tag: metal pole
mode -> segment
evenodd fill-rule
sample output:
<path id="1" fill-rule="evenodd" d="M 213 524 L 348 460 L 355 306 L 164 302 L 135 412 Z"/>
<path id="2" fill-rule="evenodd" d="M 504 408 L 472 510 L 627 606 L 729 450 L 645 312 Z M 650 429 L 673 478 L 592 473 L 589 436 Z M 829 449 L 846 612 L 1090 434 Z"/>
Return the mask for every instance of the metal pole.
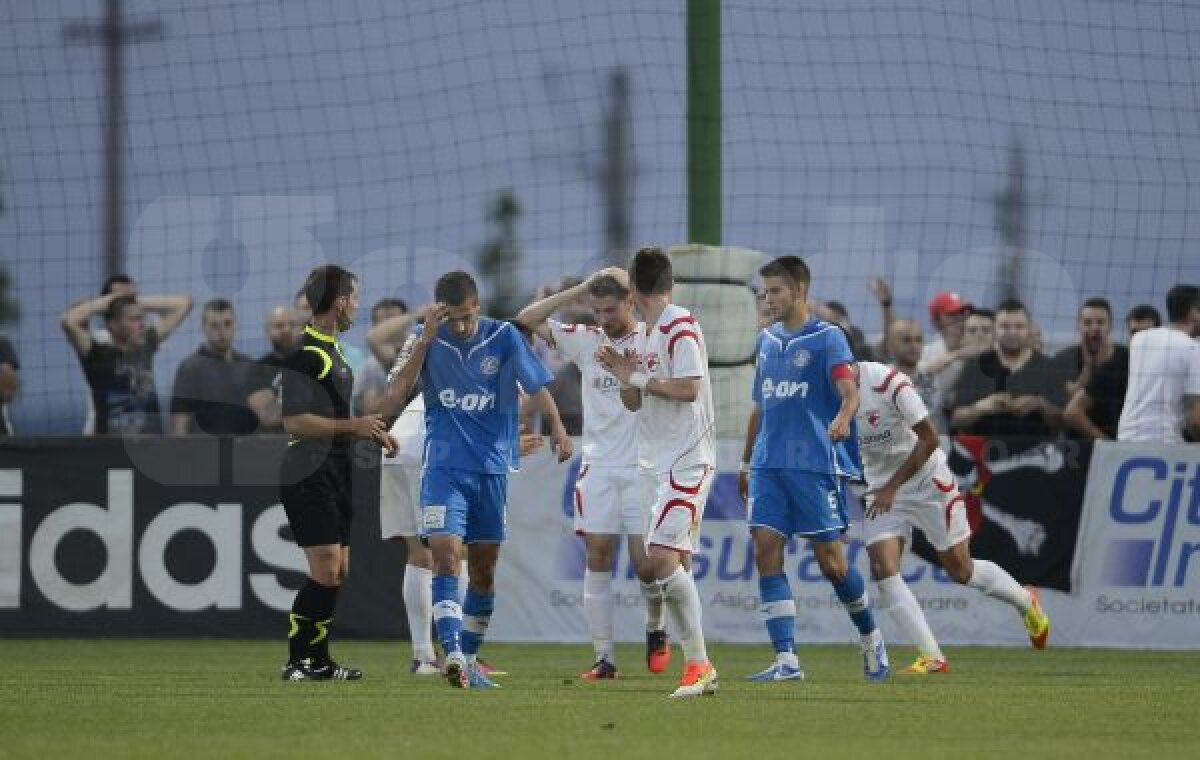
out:
<path id="1" fill-rule="evenodd" d="M 106 17 L 103 29 L 105 50 L 107 93 L 105 129 L 105 150 L 106 172 L 104 224 L 104 252 L 105 276 L 109 277 L 124 272 L 123 239 L 123 161 L 122 148 L 123 114 L 123 51 L 124 43 L 121 25 L 121 9 L 120 0 L 106 0 Z"/>
<path id="2" fill-rule="evenodd" d="M 688 178 L 688 241 L 720 246 L 722 238 L 722 150 L 721 49 L 721 0 L 687 0 L 687 142 Z"/>

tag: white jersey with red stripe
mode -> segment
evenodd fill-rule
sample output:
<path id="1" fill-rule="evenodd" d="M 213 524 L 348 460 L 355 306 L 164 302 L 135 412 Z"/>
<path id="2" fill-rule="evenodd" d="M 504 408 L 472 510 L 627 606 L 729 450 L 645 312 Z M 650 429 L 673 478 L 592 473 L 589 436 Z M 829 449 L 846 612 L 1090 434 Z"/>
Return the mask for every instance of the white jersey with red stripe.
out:
<path id="1" fill-rule="evenodd" d="M 653 379 L 696 378 L 700 380 L 699 394 L 693 402 L 675 401 L 644 393 L 638 418 L 638 466 L 655 474 L 715 466 L 715 418 L 704 337 L 699 323 L 686 308 L 669 303 L 655 324 L 639 330 L 636 348 L 640 370 Z"/>
<path id="2" fill-rule="evenodd" d="M 634 331 L 616 340 L 611 339 L 601 328 L 588 325 L 565 324 L 548 319 L 547 323 L 553 344 L 563 358 L 576 364 L 582 376 L 583 431 L 582 438 L 582 460 L 585 465 L 632 468 L 637 462 L 637 418 L 624 407 L 619 397 L 620 382 L 599 363 L 597 354 L 601 346 L 610 345 L 623 354 L 628 349 L 635 349 L 638 336 L 643 329 L 642 323 L 638 323 Z"/>
<path id="3" fill-rule="evenodd" d="M 892 367 L 874 362 L 858 362 L 859 374 L 859 407 L 856 414 L 858 441 L 868 487 L 873 489 L 883 486 L 898 471 L 915 447 L 918 438 L 912 427 L 929 416 L 929 411 L 907 375 Z M 945 455 L 939 448 L 915 475 L 902 486 L 901 491 L 915 486 L 926 479 L 939 465 L 945 463 Z"/>

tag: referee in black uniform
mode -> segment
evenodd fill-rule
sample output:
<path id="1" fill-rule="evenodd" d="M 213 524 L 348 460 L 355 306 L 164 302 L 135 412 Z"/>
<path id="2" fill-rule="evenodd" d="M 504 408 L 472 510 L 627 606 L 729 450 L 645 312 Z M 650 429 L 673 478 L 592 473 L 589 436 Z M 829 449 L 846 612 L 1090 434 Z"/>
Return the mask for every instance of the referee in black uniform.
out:
<path id="1" fill-rule="evenodd" d="M 329 636 L 338 590 L 348 570 L 350 525 L 353 511 L 351 498 L 352 444 L 356 438 L 369 440 L 391 452 L 396 448 L 380 415 L 351 418 L 349 414 L 353 374 L 343 355 L 337 336 L 352 325 L 360 303 L 356 277 L 341 267 L 330 265 L 317 268 L 308 277 L 303 291 L 313 311 L 312 321 L 305 326 L 300 346 L 286 361 L 282 391 L 282 423 L 290 438 L 281 471 L 281 498 L 297 544 L 305 550 L 310 575 L 296 595 L 289 618 L 289 657 L 281 676 L 288 681 L 321 680 L 359 680 L 362 671 L 338 665 L 329 655 Z"/>

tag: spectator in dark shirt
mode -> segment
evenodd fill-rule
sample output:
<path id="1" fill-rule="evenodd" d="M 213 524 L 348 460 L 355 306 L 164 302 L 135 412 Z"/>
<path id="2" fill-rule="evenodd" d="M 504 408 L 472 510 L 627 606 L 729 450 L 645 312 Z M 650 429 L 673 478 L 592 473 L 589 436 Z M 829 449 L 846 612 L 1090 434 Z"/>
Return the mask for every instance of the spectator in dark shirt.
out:
<path id="1" fill-rule="evenodd" d="M 13 435 L 14 431 L 8 416 L 8 405 L 16 395 L 19 387 L 19 364 L 15 350 L 9 339 L 0 333 L 0 437 Z"/>
<path id="2" fill-rule="evenodd" d="M 214 299 L 205 304 L 202 313 L 202 327 L 206 342 L 195 352 L 181 363 L 176 373 L 171 409 L 171 433 L 177 435 L 204 433 L 215 435 L 241 435 L 255 432 L 259 420 L 248 404 L 249 395 L 254 392 L 259 366 L 249 357 L 235 350 L 233 346 L 236 329 L 236 316 L 232 305 L 227 299 Z"/>
<path id="3" fill-rule="evenodd" d="M 996 348 L 981 355 L 966 365 L 954 388 L 951 426 L 954 431 L 990 436 L 1015 436 L 1048 437 L 1061 425 L 1064 388 L 1061 378 L 1048 358 L 1033 348 L 1032 320 L 1025 306 L 1020 301 L 1010 300 L 1001 304 L 996 313 Z"/>
<path id="4" fill-rule="evenodd" d="M 1066 398 L 1071 398 L 1079 388 L 1086 387 L 1094 372 L 1099 366 L 1123 355 L 1127 365 L 1127 348 L 1111 341 L 1112 311 L 1109 302 L 1103 298 L 1090 298 L 1083 303 L 1077 316 L 1078 343 L 1063 349 L 1055 355 L 1053 360 L 1057 370 L 1065 379 L 1064 390 Z"/>
<path id="5" fill-rule="evenodd" d="M 61 324 L 69 341 L 79 357 L 91 391 L 96 414 L 95 433 L 102 434 L 162 433 L 162 424 L 153 371 L 153 358 L 159 347 L 179 326 L 191 310 L 192 298 L 186 295 L 136 297 L 129 295 L 118 295 L 114 292 L 73 306 L 63 314 Z M 103 314 L 111 343 L 101 343 L 95 340 L 87 326 L 89 319 L 95 314 Z M 145 326 L 145 312 L 157 313 L 161 317 L 155 325 Z"/>
<path id="6" fill-rule="evenodd" d="M 1115 346 L 1120 351 L 1114 351 L 1110 359 L 1101 363 L 1092 370 L 1085 384 L 1075 389 L 1064 412 L 1064 423 L 1076 434 L 1084 438 L 1115 441 L 1128 383 L 1129 363 L 1129 352 L 1122 346 Z M 1125 320 L 1127 341 L 1142 330 L 1161 326 L 1161 316 L 1154 307 L 1144 304 L 1132 308 Z"/>
<path id="7" fill-rule="evenodd" d="M 257 360 L 256 379 L 248 399 L 248 404 L 258 418 L 258 432 L 282 432 L 281 406 L 282 402 L 282 384 L 283 372 L 288 358 L 295 349 L 300 328 L 294 311 L 284 306 L 276 306 L 268 314 L 264 328 L 272 349 Z"/>

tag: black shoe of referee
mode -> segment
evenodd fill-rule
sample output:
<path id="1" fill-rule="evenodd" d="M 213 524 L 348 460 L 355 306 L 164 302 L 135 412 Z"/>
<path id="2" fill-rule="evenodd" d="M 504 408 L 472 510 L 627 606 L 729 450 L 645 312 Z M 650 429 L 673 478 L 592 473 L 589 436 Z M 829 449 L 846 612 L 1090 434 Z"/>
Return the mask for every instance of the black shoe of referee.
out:
<path id="1" fill-rule="evenodd" d="M 332 661 L 321 664 L 316 664 L 307 659 L 300 662 L 287 663 L 282 670 L 282 681 L 319 681 L 336 680 L 351 681 L 363 679 L 363 673 L 360 669 L 342 666 Z"/>

